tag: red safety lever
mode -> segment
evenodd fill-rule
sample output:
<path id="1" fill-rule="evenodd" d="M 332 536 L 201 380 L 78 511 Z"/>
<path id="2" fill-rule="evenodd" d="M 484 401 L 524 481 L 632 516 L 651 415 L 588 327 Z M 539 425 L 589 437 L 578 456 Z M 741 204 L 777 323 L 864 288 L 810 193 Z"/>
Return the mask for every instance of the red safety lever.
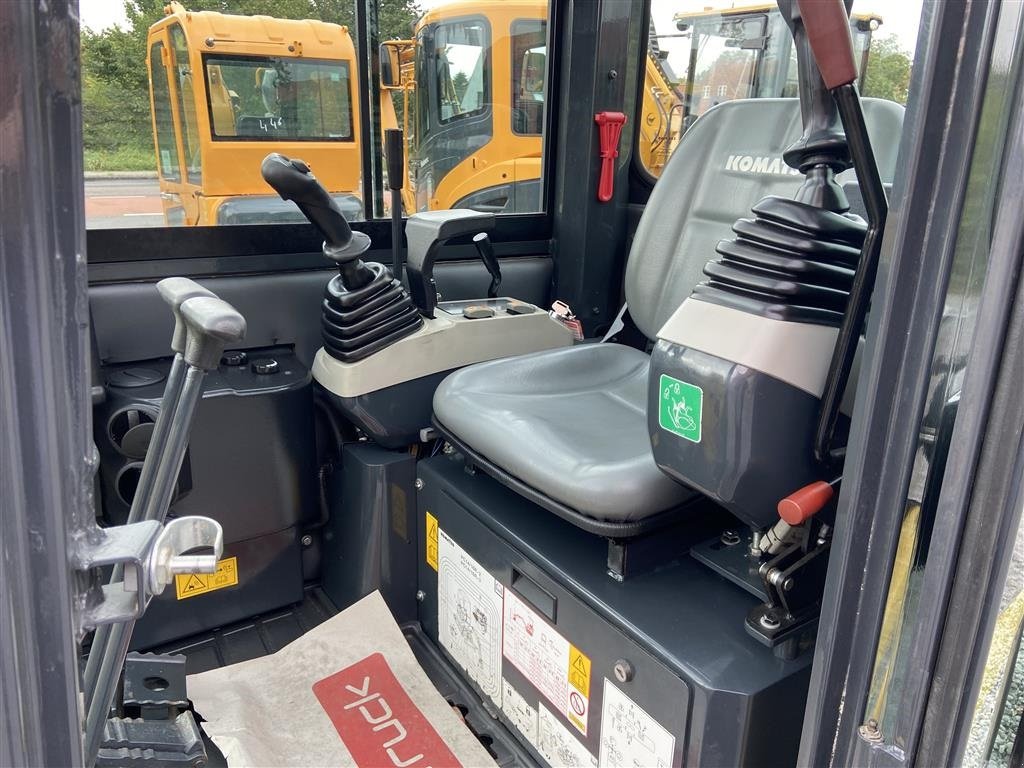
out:
<path id="1" fill-rule="evenodd" d="M 618 154 L 618 145 L 623 125 L 626 121 L 626 115 L 620 112 L 605 111 L 595 114 L 595 122 L 599 125 L 600 137 L 600 146 L 599 155 L 602 161 L 601 171 L 597 196 L 599 201 L 606 202 L 612 199 L 614 184 L 614 161 Z"/>
<path id="2" fill-rule="evenodd" d="M 791 526 L 799 525 L 821 510 L 832 498 L 834 494 L 833 484 L 825 481 L 817 481 L 799 489 L 778 502 L 777 509 L 780 518 Z"/>

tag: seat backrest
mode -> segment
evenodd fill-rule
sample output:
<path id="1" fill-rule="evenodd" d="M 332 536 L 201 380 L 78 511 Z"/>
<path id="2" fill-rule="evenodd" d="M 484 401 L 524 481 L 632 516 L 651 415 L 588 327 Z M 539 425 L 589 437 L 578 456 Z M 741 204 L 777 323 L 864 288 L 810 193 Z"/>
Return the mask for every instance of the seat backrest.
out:
<path id="1" fill-rule="evenodd" d="M 718 241 L 731 237 L 734 220 L 749 215 L 752 205 L 769 194 L 792 198 L 803 181 L 803 175 L 783 163 L 782 154 L 802 133 L 799 99 L 749 99 L 723 102 L 700 117 L 684 135 L 655 186 L 639 224 L 627 262 L 624 289 L 630 313 L 638 328 L 651 339 L 703 278 L 703 266 L 714 257 Z M 887 100 L 863 99 L 863 109 L 881 177 L 886 184 L 893 180 L 904 112 L 903 106 Z M 851 170 L 839 175 L 840 182 L 854 178 Z"/>

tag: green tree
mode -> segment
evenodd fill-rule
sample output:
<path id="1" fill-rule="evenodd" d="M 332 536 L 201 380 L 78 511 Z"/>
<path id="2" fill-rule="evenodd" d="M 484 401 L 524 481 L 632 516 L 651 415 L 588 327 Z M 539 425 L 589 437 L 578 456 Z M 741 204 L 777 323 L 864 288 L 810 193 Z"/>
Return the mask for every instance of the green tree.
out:
<path id="1" fill-rule="evenodd" d="M 903 104 L 907 101 L 911 70 L 911 58 L 909 52 L 902 48 L 897 37 L 893 35 L 882 37 L 874 37 L 869 50 L 866 69 L 861 78 L 860 89 L 863 96 L 887 99 Z"/>
<path id="2" fill-rule="evenodd" d="M 452 79 L 452 85 L 455 91 L 457 99 L 461 102 L 465 94 L 469 84 L 468 76 L 464 72 L 460 71 L 456 73 Z"/>

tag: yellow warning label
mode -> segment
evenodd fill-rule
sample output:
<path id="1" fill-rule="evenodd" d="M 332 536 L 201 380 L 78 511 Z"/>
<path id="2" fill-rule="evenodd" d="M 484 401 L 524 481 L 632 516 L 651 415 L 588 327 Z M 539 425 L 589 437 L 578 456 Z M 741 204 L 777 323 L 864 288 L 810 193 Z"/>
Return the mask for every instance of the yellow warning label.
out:
<path id="1" fill-rule="evenodd" d="M 425 515 L 426 523 L 426 563 L 436 571 L 438 570 L 438 523 L 435 517 L 428 510 Z"/>
<path id="2" fill-rule="evenodd" d="M 176 595 L 178 600 L 193 597 L 238 584 L 238 578 L 237 557 L 229 557 L 218 562 L 216 571 L 211 574 L 179 574 L 175 576 Z"/>
<path id="3" fill-rule="evenodd" d="M 568 677 L 570 684 L 576 688 L 584 696 L 589 698 L 589 694 L 591 667 L 590 659 L 574 646 L 570 644 L 569 653 L 569 662 Z"/>

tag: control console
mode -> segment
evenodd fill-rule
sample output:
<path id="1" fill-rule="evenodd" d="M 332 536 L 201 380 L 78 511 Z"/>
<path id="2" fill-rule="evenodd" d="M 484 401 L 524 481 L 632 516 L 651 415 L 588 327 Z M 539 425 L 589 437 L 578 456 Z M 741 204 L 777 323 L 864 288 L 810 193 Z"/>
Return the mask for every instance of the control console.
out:
<path id="1" fill-rule="evenodd" d="M 313 378 L 343 415 L 382 446 L 396 449 L 420 441 L 421 431 L 431 425 L 433 393 L 440 381 L 453 370 L 477 362 L 571 345 L 573 333 L 538 306 L 496 294 L 501 282 L 500 265 L 488 234 L 496 222 L 493 214 L 464 209 L 425 212 L 411 215 L 406 222 L 408 292 L 386 265 L 361 260 L 371 243 L 367 234 L 352 230 L 340 210 L 303 161 L 273 153 L 262 164 L 263 177 L 282 197 L 295 202 L 303 213 L 324 235 L 323 254 L 337 264 L 339 273 L 326 285 L 321 316 L 323 343 L 313 363 Z M 459 239 L 473 243 L 491 278 L 487 299 L 440 302 L 433 272 L 435 262 L 446 245 Z"/>

